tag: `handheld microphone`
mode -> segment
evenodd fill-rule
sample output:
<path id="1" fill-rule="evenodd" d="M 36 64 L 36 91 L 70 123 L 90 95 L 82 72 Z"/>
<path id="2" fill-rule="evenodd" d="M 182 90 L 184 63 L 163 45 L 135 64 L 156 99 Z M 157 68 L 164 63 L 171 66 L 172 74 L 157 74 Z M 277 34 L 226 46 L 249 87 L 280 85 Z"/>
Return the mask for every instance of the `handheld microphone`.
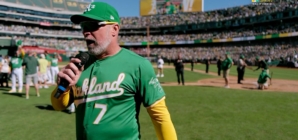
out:
<path id="1" fill-rule="evenodd" d="M 62 78 L 61 77 L 56 94 L 53 96 L 58 99 L 65 91 L 68 86 L 69 86 L 69 82 L 66 80 Z M 80 69 L 85 65 L 89 58 L 89 54 L 87 53 L 82 53 L 78 54 L 74 57 L 79 59 L 82 61 L 79 63 L 74 63 L 78 69 Z"/>

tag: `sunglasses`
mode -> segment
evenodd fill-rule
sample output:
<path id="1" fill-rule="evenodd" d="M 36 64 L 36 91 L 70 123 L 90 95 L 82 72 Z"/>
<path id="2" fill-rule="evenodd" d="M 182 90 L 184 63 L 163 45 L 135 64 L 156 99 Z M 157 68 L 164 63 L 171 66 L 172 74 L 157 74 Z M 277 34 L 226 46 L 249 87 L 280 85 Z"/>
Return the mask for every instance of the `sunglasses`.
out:
<path id="1" fill-rule="evenodd" d="M 98 29 L 98 28 L 103 26 L 106 25 L 119 24 L 116 22 L 111 22 L 103 21 L 105 22 L 91 21 L 83 21 L 85 22 L 81 22 L 80 25 L 81 29 L 84 31 L 94 31 Z"/>

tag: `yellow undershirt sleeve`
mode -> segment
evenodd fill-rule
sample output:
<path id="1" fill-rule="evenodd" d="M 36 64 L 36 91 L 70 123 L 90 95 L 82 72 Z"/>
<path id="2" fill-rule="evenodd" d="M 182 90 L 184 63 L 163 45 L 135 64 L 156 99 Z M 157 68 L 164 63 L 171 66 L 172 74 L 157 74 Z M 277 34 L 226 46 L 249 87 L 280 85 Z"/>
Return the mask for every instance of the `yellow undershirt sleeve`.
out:
<path id="1" fill-rule="evenodd" d="M 148 112 L 154 125 L 158 140 L 177 140 L 177 137 L 175 129 L 173 124 L 171 120 L 170 114 L 166 106 L 165 99 L 166 98 L 163 98 L 151 106 L 147 108 L 147 112 Z"/>
<path id="2" fill-rule="evenodd" d="M 25 53 L 24 49 L 20 49 L 20 55 L 22 59 L 25 57 Z"/>
<path id="3" fill-rule="evenodd" d="M 53 91 L 51 95 L 51 101 L 52 105 L 55 110 L 60 111 L 65 110 L 69 105 L 69 104 L 73 102 L 70 97 L 71 87 L 68 87 L 66 90 L 58 99 L 54 97 L 55 94 L 58 88 L 57 86 Z"/>

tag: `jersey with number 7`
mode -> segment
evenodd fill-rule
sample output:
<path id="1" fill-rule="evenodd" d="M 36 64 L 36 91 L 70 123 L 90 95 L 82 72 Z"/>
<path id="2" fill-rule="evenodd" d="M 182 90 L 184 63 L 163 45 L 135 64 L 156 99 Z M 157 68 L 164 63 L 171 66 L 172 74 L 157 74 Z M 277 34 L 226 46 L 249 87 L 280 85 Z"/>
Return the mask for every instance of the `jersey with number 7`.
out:
<path id="1" fill-rule="evenodd" d="M 85 69 L 76 85 L 76 89 L 73 91 L 74 95 L 74 102 L 76 106 L 76 129 L 77 139 L 99 140 L 135 140 L 140 139 L 140 132 L 138 116 L 141 103 L 146 107 L 153 105 L 156 102 L 164 98 L 165 94 L 158 80 L 156 79 L 154 69 L 149 61 L 125 49 L 121 49 L 121 51 L 115 55 L 101 60 L 92 59 L 85 65 Z"/>

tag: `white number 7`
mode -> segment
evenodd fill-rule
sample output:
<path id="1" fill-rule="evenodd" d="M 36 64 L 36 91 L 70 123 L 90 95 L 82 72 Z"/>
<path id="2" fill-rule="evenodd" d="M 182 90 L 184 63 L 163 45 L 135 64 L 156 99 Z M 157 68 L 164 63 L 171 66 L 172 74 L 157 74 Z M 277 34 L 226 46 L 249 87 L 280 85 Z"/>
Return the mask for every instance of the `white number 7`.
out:
<path id="1" fill-rule="evenodd" d="M 101 110 L 97 117 L 93 123 L 94 124 L 98 124 L 107 110 L 107 105 L 103 104 L 95 104 L 95 108 L 97 108 L 101 109 Z"/>

